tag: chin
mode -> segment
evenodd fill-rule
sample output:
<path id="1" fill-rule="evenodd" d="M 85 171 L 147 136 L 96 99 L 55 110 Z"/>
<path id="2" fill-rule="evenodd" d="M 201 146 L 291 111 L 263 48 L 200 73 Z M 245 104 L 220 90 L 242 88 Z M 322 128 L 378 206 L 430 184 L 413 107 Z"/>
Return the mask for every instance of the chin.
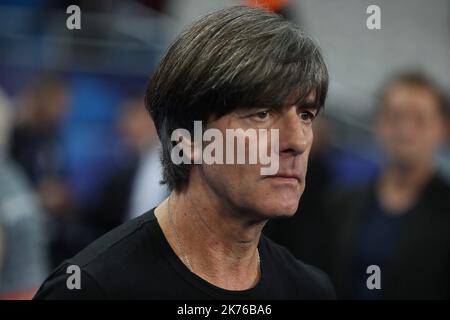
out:
<path id="1" fill-rule="evenodd" d="M 286 218 L 291 217 L 297 212 L 299 202 L 294 199 L 287 201 L 279 201 L 279 200 L 268 203 L 266 203 L 261 211 L 262 214 L 268 219 Z"/>

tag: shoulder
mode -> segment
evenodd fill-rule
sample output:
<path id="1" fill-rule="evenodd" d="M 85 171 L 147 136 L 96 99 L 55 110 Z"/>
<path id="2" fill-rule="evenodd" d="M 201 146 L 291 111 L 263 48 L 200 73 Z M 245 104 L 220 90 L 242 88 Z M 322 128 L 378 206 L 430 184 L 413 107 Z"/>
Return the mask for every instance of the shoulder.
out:
<path id="1" fill-rule="evenodd" d="M 127 221 L 96 240 L 72 258 L 70 261 L 74 262 L 81 267 L 89 267 L 99 261 L 103 262 L 108 259 L 112 258 L 117 259 L 124 258 L 134 252 L 129 249 L 140 249 L 142 244 L 148 242 L 156 222 L 156 218 L 154 215 L 154 210 L 151 210 L 136 218 Z"/>
<path id="2" fill-rule="evenodd" d="M 66 261 L 53 271 L 41 286 L 33 298 L 35 300 L 79 300 L 102 299 L 107 299 L 108 296 L 95 279 L 85 270 L 78 267 Z"/>
<path id="3" fill-rule="evenodd" d="M 283 283 L 284 287 L 289 287 L 292 291 L 297 293 L 299 299 L 336 299 L 335 290 L 327 274 L 321 270 L 311 265 L 305 263 L 295 257 L 284 247 L 274 242 L 262 234 L 261 247 L 265 254 L 266 259 L 265 263 L 270 271 L 276 273 L 276 278 Z"/>
<path id="4" fill-rule="evenodd" d="M 121 285 L 124 275 L 132 273 L 134 267 L 146 264 L 138 259 L 145 259 L 155 249 L 152 245 L 152 229 L 157 221 L 152 210 L 136 218 L 128 221 L 99 238 L 72 258 L 65 261 L 56 269 L 52 272 L 36 294 L 35 299 L 100 299 L 107 298 L 109 293 L 121 289 L 116 287 Z M 81 290 L 69 289 L 72 279 L 76 285 L 76 274 L 81 280 Z M 148 254 L 143 254 L 144 250 Z"/>

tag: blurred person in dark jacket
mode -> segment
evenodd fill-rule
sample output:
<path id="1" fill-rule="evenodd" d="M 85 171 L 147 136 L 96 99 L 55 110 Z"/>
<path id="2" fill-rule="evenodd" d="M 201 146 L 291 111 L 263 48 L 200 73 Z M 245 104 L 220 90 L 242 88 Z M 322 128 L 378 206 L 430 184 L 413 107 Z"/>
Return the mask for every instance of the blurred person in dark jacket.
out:
<path id="1" fill-rule="evenodd" d="M 375 180 L 352 191 L 342 192 L 329 203 L 329 225 L 323 229 L 323 247 L 319 252 L 326 257 L 322 266 L 332 276 L 339 298 L 362 299 L 450 299 L 450 186 L 435 169 L 435 155 L 446 139 L 446 122 L 449 113 L 443 92 L 422 72 L 409 71 L 398 74 L 385 83 L 381 91 L 379 105 L 376 110 L 375 132 L 385 155 L 382 167 Z M 380 289 L 368 289 L 367 279 L 374 273 L 367 268 L 372 265 L 379 266 Z"/>
<path id="2" fill-rule="evenodd" d="M 38 186 L 47 179 L 60 177 L 63 171 L 59 138 L 58 134 L 62 122 L 67 114 L 69 100 L 68 89 L 62 80 L 52 75 L 45 75 L 36 79 L 27 87 L 23 91 L 18 100 L 17 107 L 17 114 L 14 128 L 12 133 L 10 149 L 12 157 L 22 166 L 32 182 Z"/>
<path id="3" fill-rule="evenodd" d="M 154 125 L 145 108 L 143 96 L 132 96 L 123 102 L 118 121 L 118 130 L 122 141 L 123 149 L 122 155 L 103 185 L 98 198 L 87 210 L 87 224 L 93 228 L 97 237 L 125 222 L 129 218 L 134 218 L 158 205 L 168 194 L 168 188 L 160 183 L 162 179 L 160 157 L 160 145 Z"/>
<path id="4" fill-rule="evenodd" d="M 12 134 L 10 148 L 10 153 L 13 159 L 22 167 L 38 193 L 44 208 L 49 217 L 51 237 L 51 253 L 53 265 L 57 264 L 65 258 L 78 250 L 78 245 L 72 250 L 67 238 L 72 237 L 73 221 L 76 217 L 76 207 L 71 194 L 70 186 L 66 179 L 66 162 L 61 135 L 61 127 L 69 110 L 70 100 L 69 88 L 58 75 L 46 74 L 36 78 L 23 92 L 18 99 L 16 121 Z"/>
<path id="5" fill-rule="evenodd" d="M 45 217 L 38 198 L 32 189 L 28 180 L 23 172 L 7 155 L 7 146 L 9 137 L 12 112 L 9 101 L 0 89 L 0 299 L 30 299 L 34 294 L 49 270 L 45 221 Z"/>

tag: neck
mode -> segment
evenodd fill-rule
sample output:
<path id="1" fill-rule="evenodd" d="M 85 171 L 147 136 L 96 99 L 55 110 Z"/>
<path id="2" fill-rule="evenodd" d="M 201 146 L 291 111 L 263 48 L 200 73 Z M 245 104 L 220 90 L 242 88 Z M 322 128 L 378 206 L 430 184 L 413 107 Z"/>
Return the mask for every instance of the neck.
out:
<path id="1" fill-rule="evenodd" d="M 253 287 L 259 279 L 259 256 L 257 248 L 261 232 L 265 222 L 246 219 L 230 206 L 225 206 L 215 197 L 206 190 L 198 190 L 191 184 L 185 192 L 173 192 L 156 210 L 156 217 L 170 245 L 181 260 L 196 274 L 211 283 L 219 287 L 230 290 L 243 290 Z M 169 218 L 169 208 L 173 224 Z"/>
<path id="2" fill-rule="evenodd" d="M 386 169 L 382 173 L 378 182 L 378 196 L 383 207 L 394 214 L 401 214 L 408 211 L 418 198 L 420 193 L 433 174 L 433 168 L 430 161 L 422 162 L 423 163 L 407 164 L 409 165 L 392 163 L 387 165 Z"/>
<path id="3" fill-rule="evenodd" d="M 412 190 L 419 189 L 426 183 L 431 176 L 433 171 L 432 166 L 431 159 L 426 161 L 419 162 L 408 164 L 404 164 L 392 163 L 388 165 L 386 169 L 382 175 L 382 180 L 387 183 L 406 189 Z"/>

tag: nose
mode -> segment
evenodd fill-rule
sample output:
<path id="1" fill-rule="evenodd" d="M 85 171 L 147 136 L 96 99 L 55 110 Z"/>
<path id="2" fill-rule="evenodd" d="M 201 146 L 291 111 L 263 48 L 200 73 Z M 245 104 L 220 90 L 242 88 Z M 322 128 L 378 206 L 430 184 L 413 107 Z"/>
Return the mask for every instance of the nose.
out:
<path id="1" fill-rule="evenodd" d="M 279 132 L 280 140 L 280 156 L 296 156 L 300 155 L 307 150 L 311 146 L 313 138 L 312 124 L 301 119 L 295 106 L 293 106 L 286 111 L 282 116 L 280 120 Z"/>
<path id="2" fill-rule="evenodd" d="M 413 118 L 411 116 L 405 115 L 407 116 L 400 117 L 398 122 L 397 125 L 393 125 L 393 128 L 397 131 L 398 135 L 405 138 L 409 138 L 414 136 L 414 133 L 416 133 L 420 131 L 417 125 L 417 121 Z"/>

